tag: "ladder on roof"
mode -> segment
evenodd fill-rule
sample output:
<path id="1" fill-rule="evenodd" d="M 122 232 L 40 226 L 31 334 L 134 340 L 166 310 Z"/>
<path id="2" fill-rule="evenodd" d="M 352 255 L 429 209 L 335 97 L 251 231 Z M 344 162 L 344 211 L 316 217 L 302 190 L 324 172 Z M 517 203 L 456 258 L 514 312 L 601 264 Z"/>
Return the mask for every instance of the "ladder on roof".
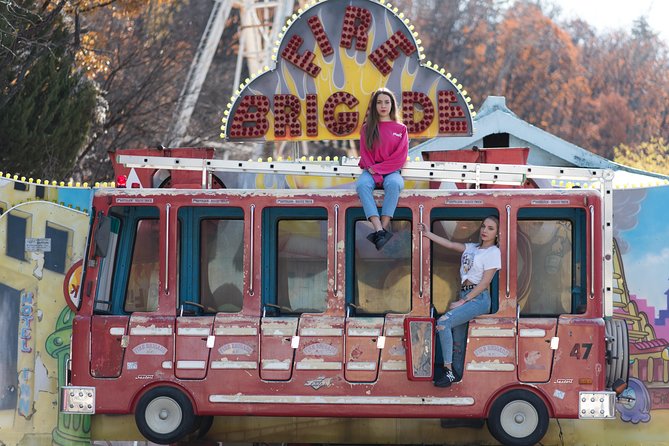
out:
<path id="1" fill-rule="evenodd" d="M 613 171 L 602 169 L 574 168 L 566 167 L 524 165 L 423 161 L 412 161 L 408 160 L 400 172 L 405 179 L 472 184 L 477 187 L 481 184 L 510 185 L 523 185 L 527 179 L 546 179 L 560 181 L 598 182 L 597 187 L 611 187 Z M 344 158 L 332 161 L 308 161 L 304 160 L 290 161 L 247 161 L 130 155 L 117 155 L 117 162 L 129 168 L 202 171 L 203 185 L 206 189 L 208 174 L 218 171 L 225 172 L 299 175 L 330 176 L 356 178 L 362 173 L 358 165 L 359 158 Z"/>
<path id="2" fill-rule="evenodd" d="M 408 160 L 400 172 L 405 179 L 453 182 L 473 184 L 477 187 L 481 184 L 522 185 L 528 179 L 546 179 L 560 181 L 572 181 L 593 182 L 592 189 L 599 190 L 602 200 L 602 228 L 591 225 L 591 252 L 594 251 L 595 231 L 599 229 L 603 234 L 603 256 L 602 261 L 604 285 L 604 316 L 610 318 L 613 314 L 613 264 L 612 185 L 614 172 L 607 169 L 597 169 L 545 166 L 419 161 Z M 127 155 L 117 155 L 117 162 L 129 168 L 139 168 L 202 171 L 202 184 L 205 189 L 211 180 L 211 173 L 218 171 L 252 173 L 327 176 L 336 176 L 354 178 L 360 175 L 361 170 L 358 166 L 358 159 L 345 157 L 340 161 L 246 161 Z M 591 268 L 595 268 L 598 259 L 591 256 Z M 594 207 L 589 205 L 590 216 L 594 219 Z"/>

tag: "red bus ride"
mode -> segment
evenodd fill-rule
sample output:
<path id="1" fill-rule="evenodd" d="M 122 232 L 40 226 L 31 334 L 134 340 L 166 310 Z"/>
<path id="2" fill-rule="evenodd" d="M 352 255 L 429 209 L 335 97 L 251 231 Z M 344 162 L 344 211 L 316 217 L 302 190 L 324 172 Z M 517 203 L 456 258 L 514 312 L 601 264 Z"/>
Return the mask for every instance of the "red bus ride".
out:
<path id="1" fill-rule="evenodd" d="M 91 226 L 80 296 L 73 325 L 68 381 L 61 394 L 62 411 L 81 413 L 134 414 L 141 434 L 156 443 L 176 442 L 218 415 L 450 418 L 486 419 L 490 432 L 503 444 L 528 445 L 542 440 L 551 418 L 613 418 L 616 396 L 627 381 L 627 326 L 612 318 L 612 247 L 610 177 L 601 171 L 527 166 L 461 165 L 425 162 L 415 171 L 408 162 L 403 175 L 475 183 L 498 182 L 506 170 L 517 176 L 564 179 L 570 174 L 599 181 L 600 188 L 545 189 L 517 188 L 403 190 L 391 229 L 395 236 L 380 252 L 365 238 L 371 230 L 354 190 L 243 190 L 183 187 L 172 176 L 167 188 L 115 188 L 94 191 Z M 463 378 L 449 388 L 434 387 L 434 364 L 441 360 L 434 334 L 435 320 L 457 296 L 459 256 L 421 237 L 417 227 L 422 221 L 434 232 L 459 241 L 475 241 L 482 217 L 499 216 L 502 265 L 491 286 L 491 310 L 468 323 L 466 339 L 456 340 L 454 366 Z M 268 172 L 309 172 L 309 165 L 296 162 L 267 164 Z M 318 174 L 356 170 L 336 163 L 326 168 L 313 163 Z M 211 159 L 209 170 L 221 168 Z"/>

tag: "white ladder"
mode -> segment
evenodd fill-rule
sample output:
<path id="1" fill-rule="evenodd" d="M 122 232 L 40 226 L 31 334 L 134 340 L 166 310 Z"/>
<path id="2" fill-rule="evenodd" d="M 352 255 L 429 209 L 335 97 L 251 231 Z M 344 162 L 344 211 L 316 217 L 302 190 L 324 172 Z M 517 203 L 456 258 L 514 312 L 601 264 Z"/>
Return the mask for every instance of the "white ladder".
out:
<path id="1" fill-rule="evenodd" d="M 594 250 L 595 230 L 601 230 L 603 237 L 603 259 L 591 258 L 591 268 L 595 268 L 595 262 L 602 261 L 604 284 L 604 313 L 607 318 L 613 315 L 613 226 L 612 185 L 614 174 L 613 170 L 547 166 L 420 161 L 408 161 L 401 170 L 403 178 L 413 180 L 423 180 L 473 184 L 478 188 L 480 184 L 523 185 L 527 179 L 546 179 L 558 181 L 572 181 L 591 182 L 590 188 L 599 191 L 602 201 L 602 228 L 597 228 L 592 224 L 590 237 Z M 358 166 L 358 159 L 344 158 L 340 161 L 243 161 L 171 157 L 117 155 L 117 162 L 131 168 L 139 168 L 201 171 L 203 189 L 210 185 L 212 172 L 218 171 L 233 172 L 323 176 L 358 177 L 362 171 Z M 589 209 L 593 222 L 595 207 L 589 205 Z"/>
<path id="2" fill-rule="evenodd" d="M 528 179 L 546 179 L 560 181 L 600 182 L 597 186 L 612 182 L 613 170 L 597 169 L 524 165 L 420 161 L 407 161 L 401 170 L 402 177 L 411 180 L 423 180 L 472 184 L 477 187 L 481 184 L 512 185 L 522 185 Z M 131 168 L 202 171 L 204 189 L 207 185 L 207 174 L 218 171 L 226 172 L 326 176 L 357 178 L 363 172 L 358 166 L 359 159 L 345 157 L 340 160 L 328 161 L 308 161 L 304 160 L 290 161 L 253 161 L 206 159 L 174 157 L 125 155 L 117 155 L 117 162 Z"/>

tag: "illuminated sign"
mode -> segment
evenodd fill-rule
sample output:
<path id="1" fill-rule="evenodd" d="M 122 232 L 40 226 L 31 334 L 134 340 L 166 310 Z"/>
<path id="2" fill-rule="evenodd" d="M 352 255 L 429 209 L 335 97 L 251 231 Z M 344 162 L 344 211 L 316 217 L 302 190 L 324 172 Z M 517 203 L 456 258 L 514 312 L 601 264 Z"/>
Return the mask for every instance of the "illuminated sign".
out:
<path id="1" fill-rule="evenodd" d="M 383 0 L 323 0 L 295 14 L 285 27 L 275 51 L 276 64 L 271 70 L 267 68 L 251 80 L 246 80 L 235 93 L 224 114 L 221 137 L 233 141 L 257 140 L 261 141 L 349 139 L 357 139 L 373 92 L 381 86 L 393 91 L 398 101 L 398 112 L 413 139 L 439 136 L 468 136 L 472 134 L 472 107 L 465 91 L 455 78 L 436 65 L 420 62 L 424 57 L 417 34 L 402 13 Z"/>

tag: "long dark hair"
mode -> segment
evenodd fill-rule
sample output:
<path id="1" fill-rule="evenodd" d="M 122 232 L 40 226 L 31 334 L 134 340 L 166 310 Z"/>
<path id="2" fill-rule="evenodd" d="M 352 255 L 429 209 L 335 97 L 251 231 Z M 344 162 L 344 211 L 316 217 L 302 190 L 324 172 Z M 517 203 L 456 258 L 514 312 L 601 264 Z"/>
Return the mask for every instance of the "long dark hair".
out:
<path id="1" fill-rule="evenodd" d="M 383 87 L 376 90 L 373 94 L 369 102 L 367 116 L 365 122 L 365 142 L 368 150 L 373 151 L 374 149 L 374 145 L 379 141 L 379 132 L 378 127 L 379 117 L 376 105 L 379 94 L 384 94 L 390 97 L 391 101 L 390 120 L 397 122 L 402 122 L 398 119 L 397 108 L 397 102 L 393 93 L 388 88 Z"/>

